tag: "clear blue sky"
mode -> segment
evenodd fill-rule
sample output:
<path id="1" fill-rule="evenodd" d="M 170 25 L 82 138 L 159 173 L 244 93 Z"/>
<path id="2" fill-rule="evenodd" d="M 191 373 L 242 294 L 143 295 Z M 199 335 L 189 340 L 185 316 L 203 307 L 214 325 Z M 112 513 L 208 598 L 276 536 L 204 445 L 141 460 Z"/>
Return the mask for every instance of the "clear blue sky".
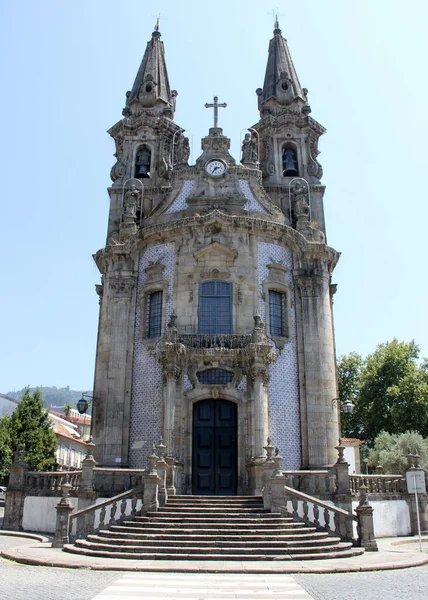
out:
<path id="1" fill-rule="evenodd" d="M 55 385 L 87 390 L 92 388 L 98 312 L 98 300 L 93 287 L 100 279 L 91 255 L 104 245 L 108 210 L 109 171 L 114 162 L 114 145 L 106 130 L 120 119 L 126 91 L 130 89 L 159 11 L 171 86 L 178 90 L 176 122 L 193 133 L 193 160 L 199 155 L 200 138 L 207 133 L 213 115 L 203 107 L 215 95 L 229 107 L 220 114 L 220 124 L 232 141 L 232 153 L 238 160 L 240 132 L 258 120 L 256 89 L 262 85 L 273 24 L 269 6 L 254 0 L 204 2 L 81 0 L 22 0 L 18 3 L 3 2 L 0 9 L 1 104 L 2 124 L 1 162 L 2 172 L 0 214 L 1 314 L 0 392 L 12 391 L 27 385 Z M 278 5 L 283 36 L 287 38 L 302 85 L 308 88 L 313 117 L 328 129 L 320 143 L 329 244 L 343 253 L 333 279 L 339 286 L 335 301 L 335 318 L 338 353 L 374 351 L 376 344 L 394 338 L 417 341 L 426 357 L 428 353 L 426 241 L 428 212 L 424 179 L 427 171 L 426 142 L 428 135 L 427 110 L 428 2 L 424 0 L 357 0 L 303 0 Z"/>

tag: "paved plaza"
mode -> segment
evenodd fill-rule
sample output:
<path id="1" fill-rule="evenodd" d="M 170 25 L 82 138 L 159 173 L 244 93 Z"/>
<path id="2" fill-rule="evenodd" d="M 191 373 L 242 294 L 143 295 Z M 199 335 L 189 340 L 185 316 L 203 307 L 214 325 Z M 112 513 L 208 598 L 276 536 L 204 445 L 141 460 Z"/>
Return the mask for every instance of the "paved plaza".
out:
<path id="1" fill-rule="evenodd" d="M 423 540 L 423 552 L 420 553 L 416 539 L 378 540 L 380 551 L 349 559 L 310 561 L 284 565 L 273 561 L 263 564 L 257 561 L 235 564 L 219 561 L 207 561 L 203 564 L 196 561 L 133 561 L 76 557 L 51 548 L 49 542 L 42 542 L 23 536 L 13 536 L 0 533 L 0 600 L 123 600 L 139 598 L 143 600 L 181 600 L 246 599 L 298 600 L 426 600 L 428 596 L 428 538 Z M 266 569 L 265 573 L 248 572 Z M 3 510 L 0 506 L 0 525 Z M 405 568 L 413 564 L 421 567 Z M 153 570 L 143 571 L 144 567 Z"/>

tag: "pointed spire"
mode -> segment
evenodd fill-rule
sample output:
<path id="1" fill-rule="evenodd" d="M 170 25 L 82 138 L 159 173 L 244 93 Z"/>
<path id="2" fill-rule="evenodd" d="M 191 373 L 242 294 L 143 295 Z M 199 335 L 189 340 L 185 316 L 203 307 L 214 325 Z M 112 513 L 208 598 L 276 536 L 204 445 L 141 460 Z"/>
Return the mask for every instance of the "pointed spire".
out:
<path id="1" fill-rule="evenodd" d="M 146 50 L 131 91 L 127 93 L 127 103 L 124 111 L 125 117 L 134 112 L 132 109 L 132 103 L 142 106 L 144 108 L 152 108 L 158 105 L 172 117 L 174 112 L 175 104 L 176 91 L 170 89 L 168 74 L 166 65 L 164 45 L 160 40 L 161 34 L 159 30 L 159 18 L 158 18 L 150 41 L 147 44 Z"/>
<path id="2" fill-rule="evenodd" d="M 256 91 L 259 98 L 259 108 L 266 102 L 273 98 L 280 104 L 285 105 L 291 105 L 295 99 L 300 98 L 305 104 L 307 91 L 301 87 L 291 56 L 286 39 L 283 38 L 279 23 L 278 17 L 275 13 L 274 28 L 274 36 L 270 41 L 269 45 L 268 58 L 263 88 Z"/>

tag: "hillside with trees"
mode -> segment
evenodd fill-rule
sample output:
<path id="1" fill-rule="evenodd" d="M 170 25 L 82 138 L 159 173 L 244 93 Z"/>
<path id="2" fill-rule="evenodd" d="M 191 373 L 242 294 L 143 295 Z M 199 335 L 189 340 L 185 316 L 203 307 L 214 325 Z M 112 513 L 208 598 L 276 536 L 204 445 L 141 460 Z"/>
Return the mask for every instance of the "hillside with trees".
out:
<path id="1" fill-rule="evenodd" d="M 64 406 L 68 404 L 75 408 L 77 402 L 81 397 L 82 391 L 71 390 L 69 386 L 62 388 L 58 388 L 54 386 L 38 386 L 36 387 L 23 388 L 22 390 L 14 392 L 7 392 L 8 396 L 17 400 L 21 399 L 27 389 L 33 394 L 36 390 L 40 390 L 43 400 L 45 408 L 59 412 L 64 412 Z M 92 391 L 88 391 L 89 395 L 91 395 Z"/>

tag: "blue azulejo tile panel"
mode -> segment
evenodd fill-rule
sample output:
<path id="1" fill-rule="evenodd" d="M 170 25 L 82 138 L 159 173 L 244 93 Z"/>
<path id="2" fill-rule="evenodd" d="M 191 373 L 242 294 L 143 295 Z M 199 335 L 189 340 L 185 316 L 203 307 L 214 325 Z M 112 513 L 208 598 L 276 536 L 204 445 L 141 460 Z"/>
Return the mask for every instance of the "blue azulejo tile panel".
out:
<path id="1" fill-rule="evenodd" d="M 147 464 L 147 458 L 151 452 L 152 444 L 159 441 L 161 434 L 162 412 L 162 377 L 161 368 L 153 353 L 141 339 L 140 328 L 140 307 L 137 305 L 134 345 L 133 379 L 130 424 L 130 445 L 129 450 L 130 468 L 145 468 Z M 138 287 L 140 288 L 145 285 L 147 274 L 143 271 L 152 263 L 159 262 L 166 266 L 163 275 L 169 282 L 168 298 L 166 308 L 166 322 L 170 318 L 172 310 L 174 264 L 175 260 L 175 246 L 171 244 L 159 244 L 146 250 L 140 259 L 139 270 Z"/>
<path id="2" fill-rule="evenodd" d="M 278 447 L 284 459 L 284 469 L 288 470 L 299 469 L 301 465 L 301 444 L 299 394 L 297 354 L 296 318 L 293 300 L 290 304 L 290 339 L 278 355 L 278 359 L 269 369 L 270 374 L 269 389 L 270 433 L 272 443 Z M 287 268 L 285 280 L 290 290 L 292 301 L 294 297 L 294 292 L 292 271 L 293 265 L 293 260 L 291 252 L 288 248 L 277 244 L 258 242 L 259 291 L 259 310 L 261 317 L 265 322 L 265 302 L 262 297 L 263 291 L 263 282 L 269 275 L 268 264 L 278 263 Z"/>

